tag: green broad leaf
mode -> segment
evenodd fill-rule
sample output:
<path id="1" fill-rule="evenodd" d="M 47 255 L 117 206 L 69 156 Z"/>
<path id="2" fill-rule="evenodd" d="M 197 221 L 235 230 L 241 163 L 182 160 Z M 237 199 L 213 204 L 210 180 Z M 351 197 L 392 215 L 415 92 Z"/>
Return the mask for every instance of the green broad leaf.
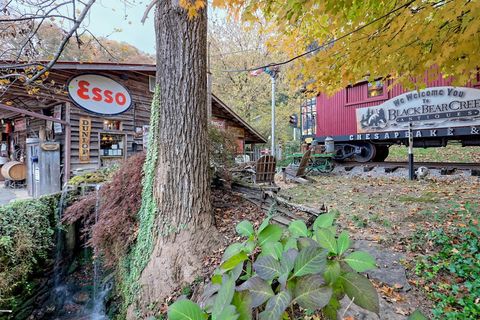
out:
<path id="1" fill-rule="evenodd" d="M 212 318 L 220 320 L 219 317 L 225 308 L 230 305 L 231 301 L 232 301 L 235 290 L 235 279 L 225 274 L 223 277 L 223 282 L 221 286 L 215 299 L 212 311 Z"/>
<path id="2" fill-rule="evenodd" d="M 244 252 L 240 252 L 232 257 L 226 261 L 221 265 L 221 269 L 225 271 L 228 271 L 233 269 L 238 265 L 248 259 L 248 257 L 246 253 Z"/>
<path id="3" fill-rule="evenodd" d="M 299 278 L 295 287 L 294 294 L 295 300 L 302 308 L 306 309 L 310 309 L 314 310 L 321 309 L 326 306 L 329 302 L 332 296 L 333 291 L 331 287 L 326 286 L 325 281 L 321 275 L 316 274 L 314 275 L 309 275 Z"/>
<path id="4" fill-rule="evenodd" d="M 204 320 L 208 318 L 207 314 L 203 312 L 199 305 L 189 300 L 179 300 L 172 304 L 168 309 L 168 320 Z"/>
<path id="5" fill-rule="evenodd" d="M 341 276 L 343 284 L 344 290 L 347 295 L 353 302 L 355 304 L 365 309 L 373 312 L 379 315 L 379 301 L 378 294 L 376 290 L 373 286 L 369 279 L 364 276 L 354 272 L 350 273 L 347 273 Z"/>
<path id="6" fill-rule="evenodd" d="M 338 261 L 328 261 L 326 267 L 324 274 L 325 282 L 326 280 L 327 284 L 331 285 L 337 281 L 341 274 L 341 269 L 340 265 Z"/>
<path id="7" fill-rule="evenodd" d="M 343 231 L 339 236 L 337 240 L 337 251 L 338 255 L 342 255 L 344 253 L 349 249 L 350 245 L 350 241 L 348 233 L 349 232 Z"/>
<path id="8" fill-rule="evenodd" d="M 214 275 L 213 275 L 211 279 L 212 284 L 218 284 L 218 285 L 222 284 L 222 275 L 218 274 Z"/>
<path id="9" fill-rule="evenodd" d="M 293 237 L 297 238 L 302 237 L 308 237 L 308 230 L 306 224 L 301 220 L 294 220 L 296 221 L 292 221 L 289 226 L 288 229 Z"/>
<path id="10" fill-rule="evenodd" d="M 225 249 L 222 259 L 222 262 L 229 260 L 232 257 L 236 255 L 241 252 L 244 248 L 245 246 L 241 243 L 234 243 L 230 245 Z"/>
<path id="11" fill-rule="evenodd" d="M 250 239 L 243 243 L 244 247 L 244 251 L 249 254 L 251 254 L 254 250 L 256 246 L 256 242 L 253 240 Z"/>
<path id="12" fill-rule="evenodd" d="M 298 239 L 298 249 L 301 250 L 307 247 L 311 247 L 309 246 L 315 247 L 319 247 L 318 243 L 314 240 L 310 238 L 303 237 Z"/>
<path id="13" fill-rule="evenodd" d="M 277 260 L 279 260 L 282 254 L 283 250 L 283 245 L 279 242 L 267 242 L 262 248 L 262 256 L 265 256 L 269 255 L 273 257 Z"/>
<path id="14" fill-rule="evenodd" d="M 233 269 L 228 272 L 229 276 L 232 277 L 232 278 L 234 282 L 235 283 L 243 272 L 243 268 L 244 264 L 242 261 L 241 263 L 237 264 L 237 266 Z"/>
<path id="15" fill-rule="evenodd" d="M 298 277 L 305 275 L 319 273 L 323 272 L 326 266 L 327 256 L 328 252 L 322 249 L 314 247 L 306 247 L 300 251 L 295 260 L 294 268 L 294 272 L 293 276 Z"/>
<path id="16" fill-rule="evenodd" d="M 428 320 L 428 319 L 421 311 L 417 310 L 415 310 L 408 318 L 407 320 Z"/>
<path id="17" fill-rule="evenodd" d="M 315 234 L 317 241 L 320 245 L 322 247 L 328 250 L 332 253 L 337 254 L 337 243 L 335 237 L 335 236 L 330 230 L 323 228 L 319 228 L 316 232 Z"/>
<path id="18" fill-rule="evenodd" d="M 238 320 L 251 320 L 252 318 L 252 298 L 249 292 L 245 291 L 241 291 L 243 292 L 235 292 L 232 303 L 236 308 L 236 310 L 238 314 L 239 315 Z"/>
<path id="19" fill-rule="evenodd" d="M 280 226 L 276 225 L 268 225 L 258 236 L 258 243 L 260 247 L 263 247 L 266 243 L 271 242 L 276 242 L 280 240 L 282 236 L 283 232 L 283 230 Z"/>
<path id="20" fill-rule="evenodd" d="M 281 269 L 282 273 L 290 273 L 293 269 L 295 265 L 295 261 L 298 255 L 298 251 L 294 249 L 290 249 L 287 251 L 283 252 L 282 257 L 280 262 L 281 264 Z"/>
<path id="21" fill-rule="evenodd" d="M 251 307 L 254 308 L 259 307 L 269 299 L 275 295 L 271 287 L 267 282 L 260 278 L 261 277 L 256 276 L 248 280 L 238 287 L 237 288 L 238 291 L 243 291 L 247 290 L 250 294 L 252 299 L 251 303 Z"/>
<path id="22" fill-rule="evenodd" d="M 253 235 L 254 235 L 254 231 L 253 226 L 251 222 L 247 220 L 243 220 L 243 221 L 238 224 L 237 223 L 236 229 L 237 233 L 242 236 L 249 237 Z"/>
<path id="23" fill-rule="evenodd" d="M 278 277 L 281 271 L 280 266 L 280 264 L 274 257 L 270 256 L 264 256 L 260 257 L 254 262 L 253 267 L 255 271 L 259 277 L 265 280 L 271 280 L 275 278 L 276 277 Z"/>
<path id="24" fill-rule="evenodd" d="M 260 225 L 257 231 L 257 235 L 258 235 L 269 225 L 271 217 L 270 216 L 265 219 L 264 220 Z"/>
<path id="25" fill-rule="evenodd" d="M 290 249 L 298 249 L 297 243 L 297 239 L 295 238 L 289 238 L 286 242 L 284 246 L 284 251 L 288 251 Z"/>
<path id="26" fill-rule="evenodd" d="M 237 312 L 236 307 L 232 305 L 227 305 L 218 316 L 213 316 L 212 314 L 212 320 L 238 320 L 240 315 Z"/>
<path id="27" fill-rule="evenodd" d="M 203 301 L 200 305 L 200 307 L 206 311 L 207 302 L 211 302 L 213 307 L 213 302 L 212 297 L 218 292 L 220 288 L 220 284 L 213 284 L 211 283 L 206 285 L 201 296 L 200 297 L 199 301 Z"/>
<path id="28" fill-rule="evenodd" d="M 280 320 L 283 314 L 289 305 L 291 301 L 291 294 L 287 291 L 282 291 L 270 299 L 269 299 L 266 305 L 265 309 L 260 315 L 260 320 Z"/>
<path id="29" fill-rule="evenodd" d="M 328 228 L 332 226 L 334 221 L 335 215 L 334 213 L 326 213 L 318 216 L 313 225 L 313 229 L 314 231 L 318 229 L 319 228 Z"/>
<path id="30" fill-rule="evenodd" d="M 281 266 L 281 270 L 280 275 L 278 279 L 279 283 L 282 285 L 282 289 L 285 289 L 287 281 L 289 277 L 291 271 L 293 270 L 296 258 L 298 254 L 298 251 L 294 249 L 290 249 L 287 251 L 283 252 L 282 257 L 280 261 Z"/>
<path id="31" fill-rule="evenodd" d="M 376 268 L 376 264 L 375 260 L 369 253 L 362 251 L 355 251 L 347 256 L 343 259 L 351 268 L 358 272 L 362 272 Z"/>

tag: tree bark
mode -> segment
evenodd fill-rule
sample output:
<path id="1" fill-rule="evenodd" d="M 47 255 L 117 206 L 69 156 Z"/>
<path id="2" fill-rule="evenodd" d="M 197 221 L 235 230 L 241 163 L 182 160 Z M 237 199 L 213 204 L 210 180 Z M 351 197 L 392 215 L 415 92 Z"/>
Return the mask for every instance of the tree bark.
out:
<path id="1" fill-rule="evenodd" d="M 154 193 L 158 209 L 155 246 L 149 261 L 140 278 L 141 292 L 136 310 L 129 308 L 128 319 L 138 319 L 138 312 L 154 302 L 158 306 L 177 288 L 186 283 L 192 282 L 203 267 L 203 259 L 217 243 L 216 230 L 213 225 L 213 214 L 210 202 L 210 187 L 208 149 L 207 82 L 207 9 L 201 10 L 195 18 L 189 18 L 186 11 L 178 5 L 178 0 L 162 0 L 157 3 L 155 20 L 157 55 L 157 83 L 160 87 L 159 151 Z"/>

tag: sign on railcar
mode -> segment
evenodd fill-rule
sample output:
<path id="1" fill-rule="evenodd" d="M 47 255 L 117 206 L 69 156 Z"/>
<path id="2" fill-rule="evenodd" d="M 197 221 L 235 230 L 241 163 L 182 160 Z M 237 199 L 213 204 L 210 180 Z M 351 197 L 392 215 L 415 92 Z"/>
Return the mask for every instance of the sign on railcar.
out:
<path id="1" fill-rule="evenodd" d="M 109 116 L 110 115 L 117 115 L 125 112 L 132 106 L 132 99 L 128 90 L 120 83 L 106 76 L 95 74 L 81 74 L 70 79 L 68 86 L 68 92 L 69 96 L 76 105 L 92 113 Z"/>
<path id="2" fill-rule="evenodd" d="M 412 123 L 414 128 L 419 130 L 424 129 L 450 128 L 480 125 L 480 90 L 472 88 L 444 86 L 445 87 L 432 87 L 417 91 L 411 91 L 395 97 L 377 106 L 361 108 L 356 109 L 357 133 L 371 133 L 408 130 L 409 124 Z"/>

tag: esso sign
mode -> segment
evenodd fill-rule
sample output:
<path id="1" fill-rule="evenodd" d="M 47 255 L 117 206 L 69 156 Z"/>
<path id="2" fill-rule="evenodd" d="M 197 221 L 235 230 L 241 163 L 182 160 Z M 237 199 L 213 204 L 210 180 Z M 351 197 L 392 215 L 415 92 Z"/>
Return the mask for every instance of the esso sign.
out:
<path id="1" fill-rule="evenodd" d="M 102 75 L 92 74 L 85 74 L 76 76 L 69 81 L 68 86 L 68 93 L 70 97 L 76 105 L 88 111 L 103 115 L 114 115 L 122 113 L 128 110 L 132 103 L 131 95 L 125 87 L 111 78 Z"/>

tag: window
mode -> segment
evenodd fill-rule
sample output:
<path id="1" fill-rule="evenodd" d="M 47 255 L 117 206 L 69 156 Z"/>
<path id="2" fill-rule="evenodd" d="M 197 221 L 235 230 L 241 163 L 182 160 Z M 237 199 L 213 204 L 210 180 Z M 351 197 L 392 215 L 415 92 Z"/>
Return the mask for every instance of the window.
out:
<path id="1" fill-rule="evenodd" d="M 121 121 L 115 120 L 104 120 L 104 130 L 114 130 L 118 131 L 122 130 L 122 125 Z"/>
<path id="2" fill-rule="evenodd" d="M 370 82 L 368 84 L 368 88 L 367 97 L 369 98 L 381 96 L 384 94 L 384 89 L 383 82 L 379 80 L 378 81 Z"/>
<path id="3" fill-rule="evenodd" d="M 100 136 L 100 155 L 103 157 L 124 157 L 124 135 L 117 134 L 101 133 Z"/>
<path id="4" fill-rule="evenodd" d="M 309 99 L 303 104 L 301 108 L 302 124 L 302 135 L 314 135 L 316 132 L 316 97 Z"/>

